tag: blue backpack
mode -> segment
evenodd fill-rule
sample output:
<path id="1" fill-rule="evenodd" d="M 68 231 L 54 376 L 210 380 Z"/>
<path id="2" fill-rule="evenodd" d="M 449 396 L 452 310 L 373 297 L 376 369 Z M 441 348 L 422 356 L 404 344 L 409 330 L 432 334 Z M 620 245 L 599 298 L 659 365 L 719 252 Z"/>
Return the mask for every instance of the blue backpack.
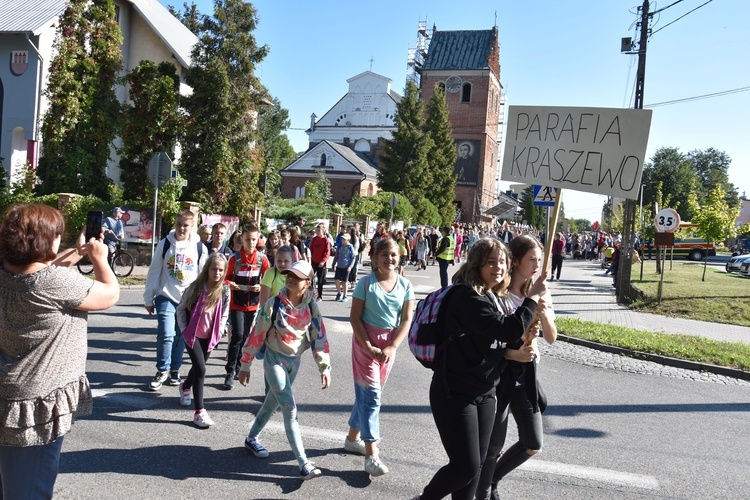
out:
<path id="1" fill-rule="evenodd" d="M 434 291 L 418 302 L 413 320 L 409 330 L 408 337 L 409 348 L 417 360 L 426 368 L 434 369 L 438 356 L 442 351 L 455 337 L 446 333 L 443 324 L 443 319 L 445 307 L 441 307 L 449 296 L 458 285 L 450 285 L 444 288 Z"/>

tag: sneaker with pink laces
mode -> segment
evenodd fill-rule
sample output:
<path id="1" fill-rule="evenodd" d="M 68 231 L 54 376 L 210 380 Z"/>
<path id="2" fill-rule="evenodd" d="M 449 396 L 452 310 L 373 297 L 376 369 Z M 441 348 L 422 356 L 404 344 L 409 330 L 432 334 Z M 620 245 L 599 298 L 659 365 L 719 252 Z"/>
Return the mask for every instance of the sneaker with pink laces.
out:
<path id="1" fill-rule="evenodd" d="M 189 406 L 192 404 L 191 395 L 191 389 L 184 390 L 183 387 L 184 381 L 178 386 L 180 397 L 180 406 Z"/>
<path id="2" fill-rule="evenodd" d="M 193 423 L 199 428 L 203 429 L 211 427 L 215 425 L 214 421 L 210 417 L 205 409 L 201 409 L 199 412 L 194 415 Z"/>

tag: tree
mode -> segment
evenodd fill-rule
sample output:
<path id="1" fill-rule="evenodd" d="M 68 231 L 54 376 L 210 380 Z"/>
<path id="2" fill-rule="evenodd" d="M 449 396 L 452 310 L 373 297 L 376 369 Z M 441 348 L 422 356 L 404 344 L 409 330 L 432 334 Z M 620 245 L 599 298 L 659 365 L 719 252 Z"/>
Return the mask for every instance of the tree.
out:
<path id="1" fill-rule="evenodd" d="M 677 210 L 683 220 L 691 220 L 692 216 L 688 200 L 691 183 L 697 182 L 697 175 L 693 163 L 676 148 L 660 148 L 656 152 L 649 163 L 644 166 L 643 179 L 644 188 L 643 199 L 644 205 L 651 206 L 656 199 L 656 187 L 661 181 L 664 197 L 670 198 L 672 204 L 671 208 Z M 665 208 L 660 205 L 660 209 Z"/>
<path id="2" fill-rule="evenodd" d="M 155 151 L 164 151 L 174 158 L 174 150 L 178 136 L 184 126 L 185 118 L 179 107 L 179 91 L 180 81 L 174 65 L 169 62 L 163 62 L 158 65 L 151 61 L 142 61 L 126 76 L 129 88 L 130 103 L 125 106 L 123 126 L 121 133 L 122 142 L 120 166 L 122 183 L 129 199 L 148 199 L 153 191 L 149 188 L 151 184 L 147 177 L 148 162 Z"/>
<path id="3" fill-rule="evenodd" d="M 728 169 L 731 163 L 731 159 L 725 152 L 717 150 L 713 148 L 709 148 L 703 151 L 699 150 L 694 150 L 688 153 L 687 158 L 693 163 L 699 183 L 698 186 L 699 191 L 698 196 L 700 202 L 704 202 L 708 199 L 715 188 L 721 188 L 725 193 L 725 201 L 729 207 L 734 208 L 739 206 L 739 195 L 736 187 L 729 181 L 728 174 Z"/>
<path id="4" fill-rule="evenodd" d="M 42 122 L 43 149 L 38 168 L 41 183 L 40 190 L 47 193 L 64 192 L 92 194 L 104 199 L 108 196 L 106 168 L 110 157 L 110 147 L 118 131 L 120 112 L 120 105 L 115 94 L 117 75 L 123 65 L 120 47 L 122 36 L 118 25 L 115 21 L 115 8 L 113 0 L 71 0 L 60 19 L 54 45 L 55 56 L 50 65 L 49 83 L 45 92 L 50 104 Z"/>
<path id="5" fill-rule="evenodd" d="M 455 215 L 455 189 L 456 177 L 453 169 L 457 159 L 456 145 L 452 135 L 452 130 L 445 99 L 444 87 L 437 84 L 427 106 L 426 130 L 431 139 L 431 146 L 428 152 L 429 166 L 421 186 L 424 199 L 430 201 L 437 209 L 442 219 L 442 225 L 451 224 Z M 426 217 L 419 217 L 422 222 L 429 224 Z M 419 216 L 428 215 L 420 212 Z"/>
<path id="6" fill-rule="evenodd" d="M 170 5 L 168 7 L 169 12 L 175 17 L 195 35 L 199 35 L 202 29 L 202 17 L 197 8 L 197 5 L 192 1 L 189 5 L 187 2 L 183 2 L 183 11 L 179 12 L 174 6 Z"/>
<path id="7" fill-rule="evenodd" d="M 432 147 L 430 135 L 426 131 L 425 124 L 424 107 L 422 102 L 419 98 L 419 90 L 414 82 L 408 81 L 404 95 L 396 108 L 396 129 L 393 133 L 392 139 L 385 142 L 382 167 L 378 174 L 379 188 L 384 191 L 402 193 L 413 200 L 422 193 L 421 186 L 429 172 L 428 153 Z"/>
<path id="8" fill-rule="evenodd" d="M 260 146 L 263 152 L 264 162 L 261 184 L 261 189 L 266 197 L 280 195 L 281 180 L 280 170 L 289 164 L 297 156 L 288 138 L 283 132 L 289 128 L 290 123 L 288 110 L 282 107 L 278 99 L 274 97 L 272 106 L 262 106 L 259 111 Z"/>
<path id="9" fill-rule="evenodd" d="M 717 186 L 710 193 L 707 200 L 703 204 L 699 203 L 697 194 L 695 190 L 691 190 L 689 201 L 692 213 L 692 222 L 698 225 L 696 232 L 702 238 L 706 239 L 710 243 L 721 242 L 735 234 L 734 223 L 739 214 L 739 208 L 730 208 L 726 202 L 726 193 L 722 188 Z M 705 251 L 702 281 L 705 281 L 706 270 L 707 266 L 708 252 Z"/>
<path id="10" fill-rule="evenodd" d="M 543 207 L 537 207 L 533 205 L 534 196 L 533 193 L 533 186 L 528 186 L 522 191 L 523 201 L 522 219 L 526 221 L 527 224 L 536 228 L 544 228 L 546 223 L 544 209 Z"/>
<path id="11" fill-rule="evenodd" d="M 315 204 L 325 211 L 327 211 L 330 207 L 332 200 L 331 184 L 324 171 L 321 169 L 316 172 L 315 180 L 306 182 L 305 185 L 305 203 Z"/>
<path id="12" fill-rule="evenodd" d="M 265 90 L 254 74 L 255 66 L 263 60 L 268 52 L 268 46 L 258 46 L 252 33 L 257 27 L 257 12 L 251 4 L 240 0 L 215 0 L 214 17 L 202 16 L 200 39 L 192 51 L 193 66 L 186 73 L 186 82 L 194 91 L 183 103 L 189 116 L 185 136 L 181 173 L 187 178 L 191 197 L 201 203 L 206 211 L 244 216 L 251 212 L 261 197 L 258 181 L 263 168 L 262 153 L 254 147 L 258 136 L 256 129 L 256 110 L 265 97 Z"/>

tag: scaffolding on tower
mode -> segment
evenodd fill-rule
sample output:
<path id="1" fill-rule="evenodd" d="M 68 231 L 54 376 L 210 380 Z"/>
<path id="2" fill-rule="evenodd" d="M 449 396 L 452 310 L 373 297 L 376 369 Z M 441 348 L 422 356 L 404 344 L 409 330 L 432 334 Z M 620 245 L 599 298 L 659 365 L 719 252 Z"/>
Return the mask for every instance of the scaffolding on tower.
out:
<path id="1" fill-rule="evenodd" d="M 426 60 L 429 46 L 432 37 L 437 28 L 434 23 L 432 29 L 427 29 L 427 22 L 425 18 L 425 21 L 420 20 L 418 24 L 416 48 L 408 48 L 407 63 L 407 71 L 406 82 L 413 81 L 420 88 L 421 72 L 422 68 Z"/>

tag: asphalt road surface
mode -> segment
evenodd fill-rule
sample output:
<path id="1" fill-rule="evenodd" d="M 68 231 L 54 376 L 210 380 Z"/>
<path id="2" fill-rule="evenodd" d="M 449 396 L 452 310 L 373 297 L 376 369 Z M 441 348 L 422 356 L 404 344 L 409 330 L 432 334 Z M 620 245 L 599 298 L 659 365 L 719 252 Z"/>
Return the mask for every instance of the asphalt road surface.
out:
<path id="1" fill-rule="evenodd" d="M 123 291 L 120 303 L 108 311 L 90 315 L 88 373 L 95 394 L 94 415 L 78 421 L 64 441 L 56 499 L 151 499 L 262 498 L 348 499 L 352 498 L 407 499 L 417 494 L 446 460 L 428 405 L 428 389 L 432 372 L 420 366 L 403 344 L 383 395 L 381 456 L 391 473 L 372 479 L 363 471 L 363 457 L 345 453 L 342 448 L 353 397 L 351 369 L 351 331 L 348 324 L 349 304 L 333 303 L 330 292 L 322 305 L 332 350 L 332 388 L 323 391 L 311 354 L 306 353 L 294 388 L 307 455 L 324 471 L 321 477 L 304 483 L 298 477 L 298 468 L 284 434 L 282 416 L 277 412 L 260 438 L 271 457 L 259 460 L 243 449 L 243 440 L 263 398 L 262 366 L 254 366 L 249 387 L 236 386 L 232 391 L 222 390 L 225 343 L 219 344 L 208 363 L 205 404 L 217 427 L 203 431 L 192 426 L 192 409 L 178 406 L 178 388 L 165 386 L 159 393 L 145 390 L 155 371 L 155 318 L 146 316 L 139 291 Z M 543 356 L 539 371 L 551 404 L 544 416 L 545 434 L 544 450 L 501 483 L 501 495 L 506 498 L 747 498 L 750 487 L 750 430 L 750 383 L 733 384 L 638 373 L 587 365 L 585 359 L 598 353 L 579 348 L 566 357 Z M 409 277 L 421 293 L 436 285 L 436 267 Z M 517 435 L 511 423 L 507 447 Z M 190 364 L 185 355 L 184 377 Z"/>

